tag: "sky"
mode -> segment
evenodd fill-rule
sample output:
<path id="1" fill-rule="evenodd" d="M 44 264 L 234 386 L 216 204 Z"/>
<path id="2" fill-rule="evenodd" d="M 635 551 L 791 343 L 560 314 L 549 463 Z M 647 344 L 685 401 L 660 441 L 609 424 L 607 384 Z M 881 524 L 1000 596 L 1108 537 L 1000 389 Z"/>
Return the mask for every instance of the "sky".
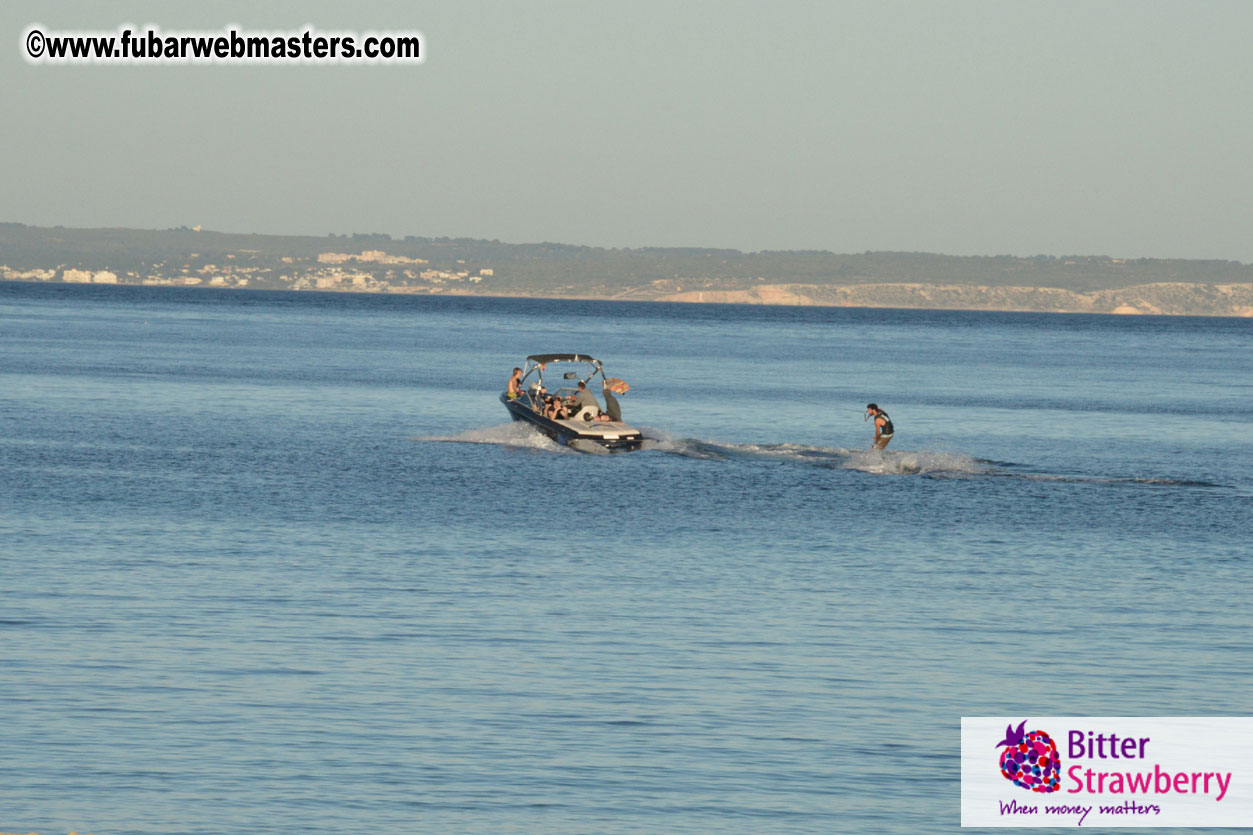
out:
<path id="1" fill-rule="evenodd" d="M 296 234 L 371 232 L 629 247 L 645 246 L 918 251 L 963 255 L 1071 254 L 1253 261 L 1253 69 L 1253 2 L 1120 0 L 712 2 L 478 0 L 317 2 L 89 3 L 6 0 L 0 13 L 0 220 L 38 225 L 151 228 L 198 225 L 221 231 Z M 165 30 L 222 29 L 419 30 L 425 37 L 426 62 L 411 66 L 30 65 L 22 57 L 22 34 L 34 23 L 49 32 L 154 24 Z"/>

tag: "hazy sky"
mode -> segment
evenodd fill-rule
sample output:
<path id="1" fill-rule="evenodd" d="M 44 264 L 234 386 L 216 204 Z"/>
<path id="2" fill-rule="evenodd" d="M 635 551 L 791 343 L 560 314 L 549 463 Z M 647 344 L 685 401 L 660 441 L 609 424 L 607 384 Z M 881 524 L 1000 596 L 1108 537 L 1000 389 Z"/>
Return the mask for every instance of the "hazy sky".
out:
<path id="1" fill-rule="evenodd" d="M 217 230 L 280 233 L 376 232 L 625 246 L 716 246 L 743 249 L 918 250 L 956 254 L 1092 254 L 1253 260 L 1253 2 L 1102 2 L 884 2 L 525 2 L 372 2 L 75 3 L 6 1 L 0 11 L 0 219 L 38 225 L 164 227 L 199 224 Z M 50 30 L 113 29 L 123 23 L 212 30 L 233 22 L 247 29 L 417 29 L 425 34 L 428 59 L 422 66 L 30 66 L 21 59 L 21 33 L 34 22 Z"/>

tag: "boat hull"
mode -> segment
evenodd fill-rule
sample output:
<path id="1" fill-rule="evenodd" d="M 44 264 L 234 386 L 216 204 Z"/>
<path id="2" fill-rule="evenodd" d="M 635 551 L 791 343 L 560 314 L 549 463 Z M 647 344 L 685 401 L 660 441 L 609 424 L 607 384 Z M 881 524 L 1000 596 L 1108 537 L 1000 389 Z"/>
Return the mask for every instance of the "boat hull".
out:
<path id="1" fill-rule="evenodd" d="M 639 430 L 624 423 L 612 422 L 564 420 L 554 420 L 546 417 L 532 408 L 529 396 L 525 394 L 513 400 L 502 394 L 500 398 L 513 420 L 530 424 L 546 436 L 560 444 L 576 449 L 585 444 L 590 444 L 610 452 L 623 452 L 639 450 L 642 446 L 643 438 Z"/>

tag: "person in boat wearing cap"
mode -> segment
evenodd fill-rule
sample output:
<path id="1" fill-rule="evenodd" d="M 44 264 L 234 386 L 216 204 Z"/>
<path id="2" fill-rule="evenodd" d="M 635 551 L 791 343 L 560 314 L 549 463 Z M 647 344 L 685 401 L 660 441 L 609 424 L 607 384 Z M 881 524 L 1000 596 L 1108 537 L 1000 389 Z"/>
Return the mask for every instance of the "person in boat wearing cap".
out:
<path id="1" fill-rule="evenodd" d="M 867 405 L 867 416 L 874 418 L 875 432 L 872 449 L 883 450 L 891 440 L 894 434 L 894 426 L 888 414 L 873 403 Z"/>

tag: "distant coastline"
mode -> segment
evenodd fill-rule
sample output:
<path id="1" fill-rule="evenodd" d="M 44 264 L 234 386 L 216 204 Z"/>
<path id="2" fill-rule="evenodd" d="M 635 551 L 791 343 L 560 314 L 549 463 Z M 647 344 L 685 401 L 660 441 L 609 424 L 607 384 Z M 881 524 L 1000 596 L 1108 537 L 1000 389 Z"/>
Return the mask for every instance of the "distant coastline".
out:
<path id="1" fill-rule="evenodd" d="M 400 239 L 373 233 L 319 237 L 228 234 L 184 227 L 166 230 L 72 229 L 5 223 L 0 224 L 0 279 L 9 281 L 401 294 L 849 307 L 1253 317 L 1253 266 L 1230 261 L 1126 259 L 1103 256 L 964 257 L 922 253 L 741 252 L 734 250 L 685 248 L 610 249 L 549 243 L 513 244 L 487 240 L 407 237 Z"/>

